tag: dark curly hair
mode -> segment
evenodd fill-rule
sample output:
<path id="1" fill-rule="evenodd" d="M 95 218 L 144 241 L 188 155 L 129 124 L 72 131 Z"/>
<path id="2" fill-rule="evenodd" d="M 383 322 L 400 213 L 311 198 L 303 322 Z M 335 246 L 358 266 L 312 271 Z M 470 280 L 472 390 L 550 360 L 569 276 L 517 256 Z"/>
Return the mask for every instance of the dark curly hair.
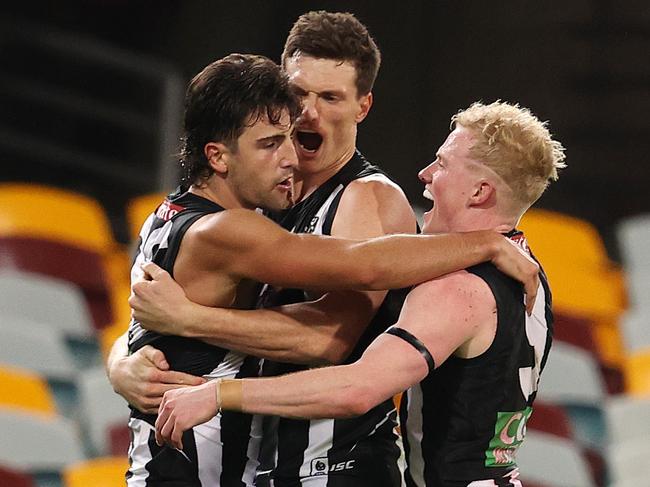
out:
<path id="1" fill-rule="evenodd" d="M 278 65 L 264 56 L 245 54 L 231 54 L 208 65 L 190 81 L 185 98 L 184 130 L 180 158 L 183 185 L 200 184 L 214 173 L 204 154 L 204 146 L 211 141 L 222 142 L 237 151 L 237 140 L 247 126 L 252 126 L 262 117 L 267 116 L 271 124 L 278 124 L 283 114 L 288 111 L 292 123 L 300 113 L 300 101 L 290 89 L 287 78 Z"/>
<path id="2" fill-rule="evenodd" d="M 358 96 L 366 95 L 372 90 L 381 62 L 381 54 L 374 40 L 370 35 L 367 29 L 353 14 L 349 13 L 318 11 L 311 11 L 300 16 L 294 24 L 287 38 L 282 56 L 282 65 L 286 65 L 287 60 L 298 52 L 317 58 L 328 59 L 351 62 L 355 67 L 357 76 L 356 85 Z"/>

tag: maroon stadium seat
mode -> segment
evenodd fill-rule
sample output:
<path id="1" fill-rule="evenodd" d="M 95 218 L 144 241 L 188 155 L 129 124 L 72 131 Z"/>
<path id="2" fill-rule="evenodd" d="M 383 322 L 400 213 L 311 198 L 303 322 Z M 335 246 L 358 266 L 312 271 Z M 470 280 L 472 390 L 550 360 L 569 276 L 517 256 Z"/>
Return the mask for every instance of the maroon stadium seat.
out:
<path id="1" fill-rule="evenodd" d="M 0 466 L 0 484 L 3 487 L 36 487 L 34 480 L 27 474 L 7 467 Z"/>
<path id="2" fill-rule="evenodd" d="M 68 245 L 64 243 L 31 237 L 0 237 L 0 268 L 7 268 L 42 274 L 68 281 L 78 286 L 83 293 L 89 306 L 95 327 L 99 329 L 111 323 L 113 319 L 111 308 L 109 278 L 101 256 L 93 252 Z"/>
<path id="3" fill-rule="evenodd" d="M 604 360 L 596 338 L 595 332 L 597 325 L 592 321 L 583 317 L 573 316 L 566 313 L 555 313 L 554 320 L 554 339 L 568 343 L 586 350 L 592 354 L 598 362 L 607 390 L 608 394 L 618 394 L 623 392 L 624 388 L 624 384 L 623 373 L 621 369 L 609 364 Z"/>
<path id="4" fill-rule="evenodd" d="M 536 401 L 533 407 L 533 413 L 527 423 L 527 428 L 558 436 L 569 439 L 573 439 L 573 432 L 570 419 L 565 410 L 560 406 L 540 402 Z"/>
<path id="5" fill-rule="evenodd" d="M 109 444 L 110 445 L 109 454 L 115 456 L 122 456 L 127 453 L 130 441 L 130 431 L 126 423 L 120 423 L 111 426 L 108 428 Z"/>

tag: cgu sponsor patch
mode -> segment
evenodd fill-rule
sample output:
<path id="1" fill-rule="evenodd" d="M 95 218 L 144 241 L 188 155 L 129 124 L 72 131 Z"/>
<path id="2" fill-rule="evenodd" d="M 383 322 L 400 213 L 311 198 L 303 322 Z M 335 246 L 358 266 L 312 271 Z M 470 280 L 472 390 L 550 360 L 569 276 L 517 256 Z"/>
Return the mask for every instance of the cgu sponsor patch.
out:
<path id="1" fill-rule="evenodd" d="M 532 408 L 528 406 L 525 410 L 513 412 L 501 412 L 497 413 L 497 420 L 495 426 L 495 435 L 491 440 L 486 454 L 485 467 L 501 467 L 514 465 L 516 453 L 523 440 L 526 433 L 526 424 L 532 412 Z"/>

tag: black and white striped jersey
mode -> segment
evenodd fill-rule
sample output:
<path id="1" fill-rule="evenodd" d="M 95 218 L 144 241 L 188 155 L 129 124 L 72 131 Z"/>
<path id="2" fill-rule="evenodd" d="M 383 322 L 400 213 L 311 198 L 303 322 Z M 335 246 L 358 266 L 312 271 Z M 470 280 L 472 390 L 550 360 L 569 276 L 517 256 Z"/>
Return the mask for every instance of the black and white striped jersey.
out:
<path id="1" fill-rule="evenodd" d="M 526 433 L 526 423 L 531 413 L 540 375 L 545 365 L 552 342 L 553 326 L 550 289 L 545 275 L 540 273 L 540 286 L 532 316 L 528 316 L 525 311 L 522 285 L 506 276 L 488 262 L 466 269 L 486 281 L 495 298 L 497 307 L 497 328 L 494 340 L 488 350 L 475 358 L 465 359 L 452 356 L 432 372 L 420 383 L 412 387 L 404 394 L 400 414 L 407 465 L 405 475 L 407 487 L 456 487 L 474 485 L 514 487 L 519 486 L 515 455 Z M 521 232 L 512 232 L 508 236 L 527 249 L 527 244 Z"/>
<path id="2" fill-rule="evenodd" d="M 198 471 L 199 479 L 204 485 L 219 486 L 241 486 L 252 485 L 258 462 L 258 449 L 261 436 L 261 419 L 240 413 L 226 412 L 217 416 L 214 420 L 184 437 L 185 455 L 175 459 L 180 453 L 168 447 L 159 448 L 149 435 L 153 434 L 151 429 L 137 421 L 132 421 L 132 431 L 136 427 L 142 437 L 143 445 L 132 445 L 131 459 L 143 463 L 143 475 L 148 479 L 148 483 L 140 483 L 134 479 L 129 479 L 129 485 L 158 485 L 154 480 L 190 482 L 186 485 L 195 485 L 197 479 L 191 476 Z M 220 377 L 239 378 L 257 376 L 260 370 L 259 359 L 207 344 L 198 340 L 175 336 L 167 336 L 146 330 L 136 321 L 132 319 L 128 333 L 130 354 L 148 344 L 164 352 L 171 369 L 211 379 Z M 205 215 L 222 211 L 222 207 L 211 201 L 189 192 L 179 191 L 169 196 L 148 218 L 141 229 L 139 246 L 132 270 L 132 280 L 137 276 L 137 270 L 142 263 L 152 261 L 173 275 L 173 268 L 183 237 L 192 224 Z M 156 416 L 142 413 L 132 408 L 131 418 L 147 423 L 154 426 Z"/>
<path id="3" fill-rule="evenodd" d="M 400 450 L 396 433 L 396 412 L 393 402 L 389 400 L 379 405 L 361 417 L 349 419 L 296 420 L 280 418 L 266 418 L 264 430 L 260 472 L 257 479 L 257 485 L 290 486 L 302 485 L 335 487 L 348 485 L 381 487 L 400 485 L 401 474 L 398 465 Z M 284 227 L 297 233 L 329 234 L 344 188 L 352 181 L 369 176 L 387 178 L 378 168 L 370 164 L 358 153 L 334 176 L 307 198 L 275 218 Z M 369 344 L 397 319 L 407 290 L 397 290 L 390 292 L 348 359 L 349 364 L 358 359 Z M 312 300 L 306 291 L 295 289 L 274 290 L 266 287 L 259 300 L 263 307 Z M 282 364 L 264 361 L 263 375 L 277 375 L 305 369 L 305 366 Z"/>

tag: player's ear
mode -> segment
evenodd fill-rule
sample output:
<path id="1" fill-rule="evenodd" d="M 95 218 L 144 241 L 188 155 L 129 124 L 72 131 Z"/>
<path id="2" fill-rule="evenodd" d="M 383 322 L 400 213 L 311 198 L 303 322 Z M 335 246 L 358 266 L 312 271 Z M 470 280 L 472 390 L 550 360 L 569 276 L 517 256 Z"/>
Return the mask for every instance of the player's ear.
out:
<path id="1" fill-rule="evenodd" d="M 211 168 L 218 174 L 226 174 L 228 170 L 227 163 L 228 156 L 230 152 L 227 146 L 220 142 L 208 142 L 204 148 L 204 154 Z"/>
<path id="2" fill-rule="evenodd" d="M 473 191 L 469 198 L 469 206 L 481 206 L 487 204 L 494 198 L 496 194 L 494 185 L 490 181 L 486 179 L 479 179 L 474 186 Z"/>
<path id="3" fill-rule="evenodd" d="M 362 122 L 368 114 L 373 103 L 373 96 L 371 91 L 369 93 L 360 97 L 358 101 L 359 105 L 359 109 L 355 117 L 355 121 L 358 123 Z"/>

